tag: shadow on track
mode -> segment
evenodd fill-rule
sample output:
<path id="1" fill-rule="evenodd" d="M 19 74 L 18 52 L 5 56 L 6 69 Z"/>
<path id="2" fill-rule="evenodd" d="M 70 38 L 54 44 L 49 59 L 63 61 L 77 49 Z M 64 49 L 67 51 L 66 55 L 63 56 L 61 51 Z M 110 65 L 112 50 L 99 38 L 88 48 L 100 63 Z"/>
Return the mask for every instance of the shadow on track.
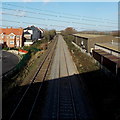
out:
<path id="1" fill-rule="evenodd" d="M 54 110 L 54 106 L 57 106 L 56 97 L 55 95 L 57 94 L 56 91 L 58 86 L 56 84 L 57 81 L 63 81 L 63 86 L 67 87 L 67 83 L 64 83 L 65 80 L 68 79 L 67 80 L 71 79 L 72 83 L 72 87 L 74 95 L 76 111 L 78 111 L 77 119 L 84 120 L 108 120 L 106 119 L 113 120 L 118 120 L 119 113 L 120 107 L 120 95 L 119 93 L 120 89 L 120 85 L 118 79 L 111 76 L 107 76 L 102 72 L 99 69 L 98 71 L 94 71 L 71 76 L 67 76 L 65 77 L 52 80 L 49 80 L 45 81 L 43 85 L 34 109 L 33 112 L 32 119 L 36 120 L 41 118 L 42 119 L 50 120 L 54 118 L 52 114 Z M 28 85 L 24 85 L 26 86 L 16 86 L 18 87 L 12 89 L 8 96 L 3 100 L 3 120 L 8 120 L 10 116 L 17 104 L 17 103 L 21 97 Z M 22 108 L 22 112 L 15 116 L 14 120 L 18 117 L 17 120 L 21 120 L 22 119 L 27 120 L 31 109 L 34 102 L 34 99 L 36 95 L 37 87 L 42 83 L 38 82 L 33 84 L 34 88 L 28 95 L 32 97 L 28 97 L 24 103 L 23 101 Z M 64 120 L 69 120 L 73 118 L 69 117 L 69 116 Z M 74 77 L 77 77 L 77 80 L 74 79 Z M 49 106 L 48 109 L 44 106 Z M 79 102 L 79 103 L 76 102 L 80 101 Z M 77 88 L 75 87 L 78 86 Z M 80 111 L 80 116 L 79 114 Z"/>

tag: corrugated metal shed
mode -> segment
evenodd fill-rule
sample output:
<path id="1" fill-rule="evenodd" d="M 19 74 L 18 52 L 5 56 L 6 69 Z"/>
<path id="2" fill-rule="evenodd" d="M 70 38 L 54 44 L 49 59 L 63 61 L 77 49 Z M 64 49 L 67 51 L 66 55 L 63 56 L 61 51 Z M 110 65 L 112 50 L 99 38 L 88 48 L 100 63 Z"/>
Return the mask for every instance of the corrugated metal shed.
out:
<path id="1" fill-rule="evenodd" d="M 116 74 L 120 74 L 119 71 L 120 73 L 120 58 L 117 57 L 102 50 L 98 49 L 94 50 L 93 51 L 93 56 L 99 63 L 107 68 L 112 72 Z"/>

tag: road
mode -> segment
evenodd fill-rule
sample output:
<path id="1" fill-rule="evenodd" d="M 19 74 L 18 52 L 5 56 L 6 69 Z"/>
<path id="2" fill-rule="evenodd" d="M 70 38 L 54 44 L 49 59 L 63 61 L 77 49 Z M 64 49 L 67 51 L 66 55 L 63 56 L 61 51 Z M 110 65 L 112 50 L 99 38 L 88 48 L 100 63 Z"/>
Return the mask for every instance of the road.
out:
<path id="1" fill-rule="evenodd" d="M 15 66 L 18 64 L 19 60 L 19 58 L 15 55 L 11 53 L 4 51 L 2 51 L 2 72 L 3 74 L 10 70 Z"/>
<path id="2" fill-rule="evenodd" d="M 50 80 L 48 80 L 48 85 L 47 94 L 45 98 L 44 104 L 40 114 L 34 119 L 38 120 L 36 119 L 46 120 L 50 120 L 54 119 L 59 120 L 82 120 L 89 120 L 94 119 L 93 112 L 92 108 L 90 106 L 86 96 L 83 91 L 81 85 L 79 84 L 79 80 L 76 74 L 78 74 L 77 68 L 76 67 L 73 61 L 67 46 L 66 43 L 61 35 L 58 36 L 58 41 L 56 49 L 55 54 L 53 61 L 52 67 L 51 69 Z"/>

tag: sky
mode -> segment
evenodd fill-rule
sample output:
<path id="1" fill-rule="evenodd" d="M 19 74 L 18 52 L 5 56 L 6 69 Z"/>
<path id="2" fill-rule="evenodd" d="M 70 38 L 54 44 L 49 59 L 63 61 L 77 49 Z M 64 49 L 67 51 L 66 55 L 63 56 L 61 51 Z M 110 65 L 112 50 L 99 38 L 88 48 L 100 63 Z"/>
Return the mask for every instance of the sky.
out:
<path id="1" fill-rule="evenodd" d="M 119 0 L 3 0 L 1 1 L 8 2 L 119 2 Z"/>
<path id="2" fill-rule="evenodd" d="M 2 5 L 2 9 L 1 14 L 2 12 L 2 23 L 3 27 L 9 26 L 16 27 L 22 27 L 24 28 L 31 25 L 36 25 L 34 26 L 40 27 L 44 29 L 51 29 L 62 30 L 66 28 L 67 27 L 72 27 L 79 31 L 84 30 L 97 30 L 104 31 L 117 30 L 118 28 L 118 2 L 52 2 L 49 0 L 43 0 L 43 2 L 33 2 L 33 0 L 25 0 L 22 2 L 3 2 Z"/>

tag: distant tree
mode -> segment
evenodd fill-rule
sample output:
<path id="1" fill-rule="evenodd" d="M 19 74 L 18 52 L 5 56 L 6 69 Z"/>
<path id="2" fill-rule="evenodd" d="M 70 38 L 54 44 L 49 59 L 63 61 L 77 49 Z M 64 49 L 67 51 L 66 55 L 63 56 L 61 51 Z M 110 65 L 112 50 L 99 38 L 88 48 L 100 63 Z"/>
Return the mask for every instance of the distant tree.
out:
<path id="1" fill-rule="evenodd" d="M 77 32 L 74 28 L 70 27 L 65 28 L 67 29 L 61 31 L 62 35 L 69 35 L 77 33 Z"/>
<path id="2" fill-rule="evenodd" d="M 47 41 L 49 41 L 53 39 L 56 34 L 56 30 L 45 30 L 44 36 Z"/>
<path id="3" fill-rule="evenodd" d="M 118 32 L 118 37 L 120 37 L 120 29 Z"/>
<path id="4" fill-rule="evenodd" d="M 47 30 L 45 30 L 44 35 L 45 38 L 48 42 L 50 38 L 49 34 L 49 31 Z"/>
<path id="5" fill-rule="evenodd" d="M 56 34 L 56 30 L 50 30 L 49 32 L 50 40 L 52 40 Z"/>
<path id="6" fill-rule="evenodd" d="M 120 31 L 113 31 L 112 30 L 111 35 L 116 36 L 120 36 Z"/>

